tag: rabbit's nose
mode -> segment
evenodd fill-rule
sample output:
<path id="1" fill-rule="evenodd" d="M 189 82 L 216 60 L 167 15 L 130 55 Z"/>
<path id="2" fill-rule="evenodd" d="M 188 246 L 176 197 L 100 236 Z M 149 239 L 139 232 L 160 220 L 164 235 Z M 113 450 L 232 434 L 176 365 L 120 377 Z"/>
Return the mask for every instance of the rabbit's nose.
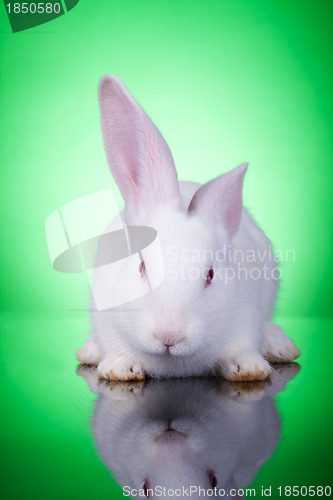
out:
<path id="1" fill-rule="evenodd" d="M 158 334 L 154 334 L 155 338 L 157 338 L 164 346 L 168 347 L 168 348 L 180 343 L 185 339 L 185 336 L 181 333 L 177 333 L 169 331 L 163 331 Z"/>

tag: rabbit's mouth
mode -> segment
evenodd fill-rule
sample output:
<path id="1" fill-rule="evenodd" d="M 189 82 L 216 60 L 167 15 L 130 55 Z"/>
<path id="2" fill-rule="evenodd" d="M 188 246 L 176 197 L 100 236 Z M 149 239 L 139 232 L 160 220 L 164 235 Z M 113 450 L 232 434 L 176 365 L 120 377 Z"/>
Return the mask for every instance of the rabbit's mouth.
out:
<path id="1" fill-rule="evenodd" d="M 166 344 L 163 346 L 163 350 L 162 354 L 163 354 L 168 357 L 184 357 L 186 354 L 186 349 L 184 349 L 184 346 L 181 341 L 180 343 L 174 344 Z"/>
<path id="2" fill-rule="evenodd" d="M 176 345 L 161 345 L 156 349 L 154 350 L 152 354 L 153 354 L 157 357 L 162 357 L 165 359 L 173 357 L 183 357 L 185 354 L 183 349 Z"/>
<path id="3" fill-rule="evenodd" d="M 165 354 L 173 356 L 174 354 L 175 356 L 175 351 L 174 347 L 176 346 L 173 345 L 166 345 L 164 346 L 165 350 Z"/>
<path id="4" fill-rule="evenodd" d="M 167 349 L 161 353 L 160 356 L 161 356 L 165 359 L 181 358 L 185 357 L 184 353 L 178 350 Z"/>
<path id="5" fill-rule="evenodd" d="M 154 331 L 152 334 L 155 340 L 155 345 L 154 349 L 156 354 L 159 354 L 173 356 L 178 356 L 183 353 L 186 341 L 186 333 L 182 332 L 175 331 L 171 329 L 165 329 L 161 331 Z"/>

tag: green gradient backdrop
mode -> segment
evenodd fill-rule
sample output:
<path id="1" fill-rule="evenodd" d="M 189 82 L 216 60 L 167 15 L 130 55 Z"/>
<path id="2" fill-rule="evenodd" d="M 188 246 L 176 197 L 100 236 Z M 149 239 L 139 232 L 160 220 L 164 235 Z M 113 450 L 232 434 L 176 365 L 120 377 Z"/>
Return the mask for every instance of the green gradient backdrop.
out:
<path id="1" fill-rule="evenodd" d="M 333 74 L 331 22 L 333 2 L 320 0 L 306 3 L 300 1 L 206 1 L 153 0 L 97 1 L 82 0 L 71 12 L 51 22 L 28 31 L 12 34 L 3 4 L 1 8 L 1 207 L 2 213 L 1 238 L 2 307 L 12 309 L 76 308 L 85 305 L 89 292 L 84 276 L 55 274 L 50 265 L 44 235 L 44 221 L 50 213 L 61 205 L 78 197 L 113 185 L 105 160 L 100 130 L 96 91 L 100 75 L 109 72 L 117 74 L 151 116 L 166 138 L 172 150 L 180 178 L 205 181 L 245 161 L 250 163 L 245 185 L 245 202 L 278 249 L 296 249 L 296 262 L 283 265 L 284 277 L 278 305 L 279 315 L 329 315 L 331 311 L 330 278 L 332 274 L 332 100 Z"/>
<path id="2" fill-rule="evenodd" d="M 108 481 L 109 475 L 96 460 L 88 425 L 94 401 L 83 380 L 75 376 L 75 352 L 89 331 L 89 314 L 74 313 L 88 304 L 89 288 L 84 276 L 55 273 L 50 264 L 44 233 L 44 220 L 53 210 L 74 199 L 114 185 L 104 157 L 97 102 L 97 84 L 100 76 L 109 71 L 118 75 L 154 120 L 170 144 L 181 179 L 206 181 L 246 160 L 251 164 L 245 182 L 245 202 L 279 250 L 295 249 L 297 262 L 284 263 L 282 287 L 277 306 L 282 325 L 302 349 L 302 371 L 278 399 L 285 422 L 280 450 L 261 471 L 255 484 L 325 484 L 331 475 L 331 443 L 327 436 L 333 409 L 323 402 L 331 390 L 332 322 L 309 318 L 331 315 L 332 284 L 332 90 L 333 86 L 332 1 L 202 0 L 124 0 L 81 0 L 72 11 L 45 25 L 13 35 L 4 7 L 0 4 L 1 78 L 0 82 L 1 136 L 1 239 L 0 254 L 2 326 L 2 381 L 8 385 L 1 391 L 6 405 L 3 417 L 5 459 L 0 471 L 7 480 L 7 498 L 91 498 L 102 495 L 121 499 L 121 490 Z M 300 320 L 287 317 L 306 317 Z"/>

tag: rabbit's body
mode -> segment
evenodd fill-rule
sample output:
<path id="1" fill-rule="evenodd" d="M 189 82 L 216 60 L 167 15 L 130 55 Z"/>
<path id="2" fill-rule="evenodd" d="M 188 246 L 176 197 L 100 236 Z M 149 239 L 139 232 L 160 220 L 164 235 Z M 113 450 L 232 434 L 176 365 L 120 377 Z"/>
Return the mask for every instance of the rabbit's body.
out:
<path id="1" fill-rule="evenodd" d="M 267 378 L 272 371 L 268 361 L 290 361 L 299 355 L 298 349 L 277 325 L 270 323 L 278 285 L 276 264 L 269 240 L 242 205 L 242 184 L 247 165 L 243 165 L 202 186 L 198 184 L 178 182 L 171 154 L 164 140 L 147 116 L 115 76 L 107 76 L 101 81 L 100 94 L 103 133 L 110 168 L 126 202 L 124 216 L 127 226 L 150 226 L 156 230 L 161 245 L 165 275 L 164 281 L 149 293 L 120 306 L 104 311 L 92 311 L 93 331 L 90 338 L 78 353 L 79 360 L 84 363 L 98 363 L 99 377 L 123 380 L 140 379 L 147 375 L 154 377 L 171 377 L 220 373 L 230 380 L 258 380 Z M 107 276 L 96 272 L 94 286 L 101 293 L 115 293 L 128 285 L 126 278 L 127 262 L 125 258 L 118 279 L 111 284 Z M 148 280 L 154 266 L 148 259 L 134 277 L 138 285 Z"/>

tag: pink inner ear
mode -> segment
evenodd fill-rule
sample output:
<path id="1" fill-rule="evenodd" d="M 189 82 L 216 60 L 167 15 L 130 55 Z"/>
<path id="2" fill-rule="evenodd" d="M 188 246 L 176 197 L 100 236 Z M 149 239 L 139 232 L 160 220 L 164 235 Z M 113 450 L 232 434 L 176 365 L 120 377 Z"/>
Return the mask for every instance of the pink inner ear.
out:
<path id="1" fill-rule="evenodd" d="M 101 79 L 99 87 L 99 94 L 102 130 L 107 157 L 111 172 L 118 185 L 126 204 L 127 210 L 132 209 L 136 214 L 143 209 L 151 211 L 158 205 L 179 198 L 178 182 L 176 172 L 171 153 L 166 143 L 158 130 L 118 78 L 113 75 L 107 75 Z"/>
<path id="2" fill-rule="evenodd" d="M 221 196 L 225 196 L 224 210 L 224 222 L 228 230 L 231 235 L 235 235 L 237 233 L 240 223 L 243 204 L 242 199 L 242 193 L 243 181 L 245 170 L 244 170 L 243 174 L 238 176 L 230 176 L 232 177 L 226 180 L 226 184 L 224 188 Z"/>
<path id="3" fill-rule="evenodd" d="M 231 239 L 235 236 L 239 228 L 242 212 L 242 189 L 244 176 L 247 169 L 248 164 L 244 163 L 231 171 L 224 174 L 202 186 L 195 194 L 192 199 L 189 208 L 189 212 L 193 212 L 200 213 L 209 218 L 216 223 L 224 225 Z"/>
<path id="4" fill-rule="evenodd" d="M 139 117 L 134 118 L 136 111 L 126 89 L 120 80 L 113 75 L 107 75 L 101 79 L 99 86 L 99 96 L 100 102 L 101 122 L 105 149 L 109 165 L 113 176 L 125 200 L 132 195 L 133 202 L 137 197 L 137 187 L 136 183 L 137 173 L 136 162 L 138 161 L 139 151 L 136 128 Z M 131 133 L 126 132 L 126 126 Z"/>

